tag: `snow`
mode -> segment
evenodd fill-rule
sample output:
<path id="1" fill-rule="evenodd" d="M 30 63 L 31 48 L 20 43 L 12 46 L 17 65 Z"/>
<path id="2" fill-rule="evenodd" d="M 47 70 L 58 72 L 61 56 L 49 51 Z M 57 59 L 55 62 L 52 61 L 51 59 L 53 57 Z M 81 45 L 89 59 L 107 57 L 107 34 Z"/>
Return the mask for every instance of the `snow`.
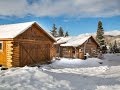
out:
<path id="1" fill-rule="evenodd" d="M 80 34 L 82 35 L 75 36 L 61 37 L 57 37 L 56 40 L 57 42 L 54 44 L 61 44 L 61 46 L 74 46 L 75 47 L 80 45 L 84 43 L 87 39 L 91 37 L 91 35 L 87 34 Z"/>
<path id="2" fill-rule="evenodd" d="M 106 31 L 105 34 L 105 35 L 109 35 L 114 36 L 120 35 L 120 30 L 114 30 L 110 31 Z"/>
<path id="3" fill-rule="evenodd" d="M 39 25 L 41 27 L 43 25 L 40 25 L 36 22 L 34 21 L 30 22 L 26 22 L 22 23 L 10 24 L 4 25 L 0 25 L 0 38 L 13 38 L 22 33 L 30 27 L 35 23 Z M 49 36 L 55 41 L 56 41 L 54 37 L 48 32 L 44 30 L 45 33 Z"/>
<path id="4" fill-rule="evenodd" d="M 65 67 L 69 68 L 74 67 L 72 68 L 77 67 L 87 67 L 90 66 L 88 67 L 93 66 L 100 66 L 99 62 L 103 62 L 104 61 L 96 58 L 89 58 L 85 60 L 79 59 L 65 58 L 61 58 L 61 60 L 56 60 L 54 61 L 53 59 L 53 63 L 50 65 L 54 68 L 67 68 Z"/>
<path id="5" fill-rule="evenodd" d="M 70 87 L 67 81 L 63 80 L 59 80 L 59 81 L 54 78 L 50 75 L 49 75 L 46 73 L 45 73 L 38 68 L 36 67 L 25 67 L 21 68 L 14 68 L 10 69 L 6 72 L 2 71 L 0 73 L 0 90 L 54 90 L 52 89 L 57 90 L 55 89 L 60 90 L 62 89 L 63 90 L 69 89 Z"/>
<path id="6" fill-rule="evenodd" d="M 104 59 L 106 60 L 103 62 L 110 66 L 119 66 L 120 64 L 120 53 L 116 53 L 118 54 L 108 54 L 104 55 Z"/>
<path id="7" fill-rule="evenodd" d="M 73 37 L 67 36 L 69 37 L 57 37 L 56 40 L 57 42 L 54 44 L 58 44 L 65 43 Z"/>
<path id="8" fill-rule="evenodd" d="M 20 34 L 30 27 L 32 27 L 30 26 L 36 22 L 25 22 L 27 23 L 22 23 L 12 24 L 4 25 L 0 25 L 0 38 L 13 38 Z"/>
<path id="9" fill-rule="evenodd" d="M 30 67 L 26 66 L 22 68 L 18 67 L 16 68 L 12 68 L 4 71 L 0 71 L 0 90 L 120 90 L 120 55 L 119 53 L 117 54 L 106 54 L 104 55 L 104 59 L 102 60 L 95 58 L 89 58 L 85 60 L 77 59 L 64 58 L 60 58 L 60 60 L 54 60 L 53 59 L 52 64 L 47 65 L 43 65 L 40 67 Z M 99 62 L 103 62 L 103 64 L 99 64 Z"/>
<path id="10" fill-rule="evenodd" d="M 120 35 L 120 30 L 111 30 L 109 31 L 104 31 L 104 35 L 108 35 L 115 36 Z M 90 33 L 80 34 L 79 36 L 83 35 L 84 36 L 96 36 L 96 32 L 92 32 L 94 33 Z"/>
<path id="11" fill-rule="evenodd" d="M 61 37 L 57 37 L 56 40 L 57 42 L 54 44 L 61 44 L 61 46 L 74 46 L 75 47 L 80 45 L 86 41 L 90 36 L 94 36 L 93 37 L 97 34 L 95 33 L 87 33 L 85 34 L 81 34 L 77 36 Z M 115 36 L 120 35 L 120 30 L 114 30 L 112 31 L 105 31 L 104 35 L 105 34 L 106 35 L 110 35 Z M 119 40 L 118 38 L 118 40 L 116 39 L 118 42 Z"/>
<path id="12" fill-rule="evenodd" d="M 59 45 L 61 46 L 71 46 L 76 47 L 82 44 L 90 38 L 92 36 L 80 35 L 76 37 L 74 37 L 69 40 L 64 44 Z"/>
<path id="13" fill-rule="evenodd" d="M 71 82 L 70 85 L 70 86 L 75 89 L 72 90 L 120 90 L 120 80 L 119 82 L 120 78 L 119 77 L 120 73 L 120 69 L 118 70 L 116 70 L 118 71 L 114 73 L 114 70 L 115 72 L 116 68 L 120 68 L 120 67 L 114 67 L 116 66 L 111 67 L 105 66 L 99 66 L 101 67 L 80 68 L 73 68 L 57 69 L 53 69 L 48 71 L 48 73 L 51 72 L 50 75 L 54 76 L 54 78 L 56 78 L 60 80 L 63 79 L 69 82 Z"/>

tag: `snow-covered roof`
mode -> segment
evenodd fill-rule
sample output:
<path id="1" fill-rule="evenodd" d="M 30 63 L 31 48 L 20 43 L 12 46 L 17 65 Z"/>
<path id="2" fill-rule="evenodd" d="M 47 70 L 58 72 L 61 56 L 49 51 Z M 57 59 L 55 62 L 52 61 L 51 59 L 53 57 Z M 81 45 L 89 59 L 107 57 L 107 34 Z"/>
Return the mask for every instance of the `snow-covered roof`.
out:
<path id="1" fill-rule="evenodd" d="M 24 23 L 20 23 L 14 24 L 0 25 L 0 38 L 13 38 L 22 33 L 27 29 L 32 26 L 32 24 L 36 23 L 34 22 L 28 22 Z"/>
<path id="2" fill-rule="evenodd" d="M 84 35 L 80 35 L 75 37 L 74 37 L 69 40 L 64 44 L 61 44 L 61 46 L 71 46 L 76 47 L 83 44 L 84 42 L 88 40 L 91 36 L 87 35 L 88 36 Z"/>
<path id="3" fill-rule="evenodd" d="M 54 44 L 60 44 L 65 43 L 73 37 L 67 36 L 69 37 L 59 37 L 55 38 L 57 42 Z"/>
<path id="4" fill-rule="evenodd" d="M 38 24 L 38 23 L 34 21 L 32 22 L 26 22 L 22 23 L 10 24 L 4 25 L 0 25 L 0 38 L 14 38 L 18 35 L 22 33 L 34 24 L 36 23 L 40 28 L 42 26 Z M 55 41 L 55 38 L 54 37 L 44 30 L 45 33 L 49 36 Z"/>

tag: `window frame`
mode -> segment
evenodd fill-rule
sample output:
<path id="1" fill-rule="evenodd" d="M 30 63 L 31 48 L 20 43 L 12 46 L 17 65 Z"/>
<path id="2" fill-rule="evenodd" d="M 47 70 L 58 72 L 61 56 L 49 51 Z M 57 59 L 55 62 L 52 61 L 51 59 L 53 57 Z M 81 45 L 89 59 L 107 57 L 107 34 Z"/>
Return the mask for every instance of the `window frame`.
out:
<path id="1" fill-rule="evenodd" d="M 90 39 L 88 39 L 88 43 L 91 43 L 93 41 Z"/>

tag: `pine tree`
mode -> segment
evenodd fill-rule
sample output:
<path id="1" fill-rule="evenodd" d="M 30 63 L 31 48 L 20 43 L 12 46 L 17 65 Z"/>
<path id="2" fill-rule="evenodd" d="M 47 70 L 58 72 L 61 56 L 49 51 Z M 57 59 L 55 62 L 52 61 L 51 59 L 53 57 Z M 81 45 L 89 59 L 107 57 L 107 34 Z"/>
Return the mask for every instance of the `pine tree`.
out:
<path id="1" fill-rule="evenodd" d="M 69 36 L 68 31 L 65 33 L 65 37 Z"/>
<path id="2" fill-rule="evenodd" d="M 113 47 L 111 43 L 109 45 L 109 49 L 110 53 L 113 53 Z"/>
<path id="3" fill-rule="evenodd" d="M 51 34 L 55 37 L 57 37 L 57 29 L 55 25 L 54 23 L 51 31 Z"/>
<path id="4" fill-rule="evenodd" d="M 118 52 L 118 49 L 116 39 L 114 42 L 113 48 L 113 52 L 116 53 Z"/>
<path id="5" fill-rule="evenodd" d="M 102 26 L 102 22 L 100 20 L 98 23 L 98 27 L 97 32 L 96 39 L 99 44 L 100 45 L 104 45 L 104 38 L 103 34 L 104 36 L 104 31 Z"/>
<path id="6" fill-rule="evenodd" d="M 59 33 L 58 31 L 60 37 L 63 37 L 64 36 L 64 32 L 61 26 L 59 29 Z"/>
<path id="7" fill-rule="evenodd" d="M 105 44 L 104 31 L 102 26 L 102 22 L 100 20 L 98 23 L 98 26 L 96 38 L 97 41 L 100 46 L 100 50 L 101 49 L 103 53 L 105 53 L 107 49 Z"/>

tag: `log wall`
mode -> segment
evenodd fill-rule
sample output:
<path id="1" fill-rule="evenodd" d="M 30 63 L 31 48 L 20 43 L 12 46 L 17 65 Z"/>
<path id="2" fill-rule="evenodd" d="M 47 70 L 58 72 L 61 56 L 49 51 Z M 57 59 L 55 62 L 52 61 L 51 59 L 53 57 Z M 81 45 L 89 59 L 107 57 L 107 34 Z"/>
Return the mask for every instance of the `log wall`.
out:
<path id="1" fill-rule="evenodd" d="M 1 65 L 6 66 L 6 41 L 0 41 L 1 42 L 3 43 L 3 48 L 0 52 L 0 64 L 3 64 Z"/>
<path id="2" fill-rule="evenodd" d="M 85 53 L 89 53 L 91 57 L 97 56 L 95 55 L 97 52 L 97 50 L 99 46 L 98 45 L 92 37 L 91 36 L 88 40 L 81 45 L 77 47 L 69 47 L 65 46 L 67 47 L 62 47 L 62 52 L 61 50 L 62 54 L 62 57 L 73 58 L 77 58 L 84 59 L 84 55 Z M 81 51 L 80 52 L 80 50 L 81 50 Z"/>
<path id="3" fill-rule="evenodd" d="M 13 59 L 12 57 L 13 61 L 12 63 L 14 67 L 16 67 L 20 65 L 19 61 L 20 57 L 20 51 L 19 46 L 19 42 L 15 42 L 14 40 L 13 45 L 13 56 L 12 54 Z"/>
<path id="4" fill-rule="evenodd" d="M 13 46 L 12 41 L 6 41 L 6 66 L 8 67 L 12 67 L 12 58 L 13 50 Z"/>
<path id="5" fill-rule="evenodd" d="M 40 64 L 41 63 L 46 63 L 47 61 L 51 61 L 51 60 L 54 55 L 54 50 L 53 43 L 55 42 L 54 39 L 50 38 L 50 36 L 45 33 L 44 30 L 35 24 L 34 25 L 26 30 L 25 31 L 14 38 L 10 40 L 11 39 L 5 39 L 1 40 L 3 43 L 3 49 L 4 50 L 0 51 L 0 64 L 2 64 L 4 66 L 9 68 L 10 67 L 15 67 L 29 65 L 35 64 L 35 62 Z M 37 61 L 33 62 L 33 59 Z"/>

